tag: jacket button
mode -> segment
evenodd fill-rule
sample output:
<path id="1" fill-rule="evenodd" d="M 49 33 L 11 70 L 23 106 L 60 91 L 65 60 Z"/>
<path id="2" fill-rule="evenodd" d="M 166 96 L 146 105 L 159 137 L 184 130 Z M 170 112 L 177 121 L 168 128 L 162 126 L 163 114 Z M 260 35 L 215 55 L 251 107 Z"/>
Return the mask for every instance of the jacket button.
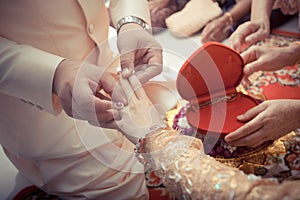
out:
<path id="1" fill-rule="evenodd" d="M 89 24 L 88 29 L 89 33 L 92 34 L 93 34 L 94 29 L 94 25 L 93 24 Z"/>

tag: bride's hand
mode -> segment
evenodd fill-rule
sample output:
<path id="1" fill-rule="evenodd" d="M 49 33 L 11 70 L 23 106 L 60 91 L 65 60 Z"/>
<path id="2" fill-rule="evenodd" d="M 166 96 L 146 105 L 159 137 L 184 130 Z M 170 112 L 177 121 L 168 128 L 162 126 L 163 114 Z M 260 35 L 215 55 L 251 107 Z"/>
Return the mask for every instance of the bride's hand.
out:
<path id="1" fill-rule="evenodd" d="M 152 127 L 157 126 L 164 126 L 164 113 L 160 113 L 158 107 L 151 102 L 148 97 L 136 75 L 133 74 L 129 77 L 125 79 L 121 75 L 119 81 L 128 101 L 128 105 L 119 110 L 120 120 L 116 121 L 119 128 L 129 140 L 135 144 L 139 138 L 144 136 Z"/>

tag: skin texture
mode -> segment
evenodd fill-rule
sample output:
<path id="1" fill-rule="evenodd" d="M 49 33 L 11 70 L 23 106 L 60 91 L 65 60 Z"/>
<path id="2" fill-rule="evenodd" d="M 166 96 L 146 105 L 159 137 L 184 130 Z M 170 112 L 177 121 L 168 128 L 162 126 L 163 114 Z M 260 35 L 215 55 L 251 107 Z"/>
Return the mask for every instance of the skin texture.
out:
<path id="1" fill-rule="evenodd" d="M 248 84 L 250 84 L 248 77 L 253 73 L 261 70 L 264 71 L 272 71 L 280 69 L 286 66 L 290 66 L 294 65 L 299 62 L 300 54 L 300 44 L 293 44 L 287 47 L 272 48 L 272 49 L 266 47 L 256 46 L 252 46 L 247 50 L 241 54 L 245 64 L 244 70 L 244 77 L 242 83 L 247 87 Z"/>
<path id="2" fill-rule="evenodd" d="M 251 9 L 251 19 L 250 21 L 240 25 L 235 32 L 231 35 L 230 39 L 232 44 L 232 47 L 239 52 L 241 52 L 247 48 L 248 47 L 260 41 L 269 36 L 270 32 L 270 16 L 274 2 L 274 0 L 265 1 L 257 0 L 252 0 Z"/>
<path id="3" fill-rule="evenodd" d="M 222 41 L 229 36 L 230 32 L 231 25 L 228 16 L 224 15 L 223 15 L 222 16 L 215 19 L 207 24 L 201 34 L 202 38 L 201 37 L 202 43 L 204 43 L 210 41 L 215 41 L 220 42 Z"/>
<path id="4" fill-rule="evenodd" d="M 121 120 L 116 121 L 119 130 L 123 132 L 132 143 L 136 143 L 138 139 L 142 137 L 153 127 L 157 125 L 164 126 L 164 113 L 160 113 L 153 103 L 149 99 L 140 82 L 135 74 L 133 74 L 126 79 L 121 76 L 119 80 L 121 86 L 124 92 L 129 104 L 122 109 L 118 111 L 121 118 Z M 124 71 L 126 72 L 126 68 Z"/>
<path id="5" fill-rule="evenodd" d="M 257 106 L 249 110 L 242 115 L 238 116 L 238 120 L 242 121 L 247 122 L 246 124 L 235 131 L 229 134 L 225 138 L 226 142 L 236 146 L 248 146 L 255 147 L 261 144 L 266 141 L 271 140 L 275 140 L 299 127 L 300 127 L 300 100 L 280 99 L 282 100 L 268 100 Z"/>

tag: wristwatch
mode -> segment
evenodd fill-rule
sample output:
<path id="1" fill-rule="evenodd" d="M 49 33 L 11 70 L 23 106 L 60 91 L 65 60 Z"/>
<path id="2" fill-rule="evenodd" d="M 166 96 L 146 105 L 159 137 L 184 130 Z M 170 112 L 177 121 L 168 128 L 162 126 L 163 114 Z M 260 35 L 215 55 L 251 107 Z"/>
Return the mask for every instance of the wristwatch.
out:
<path id="1" fill-rule="evenodd" d="M 152 33 L 152 31 L 150 26 L 147 22 L 142 19 L 138 17 L 129 15 L 130 16 L 126 16 L 122 18 L 118 21 L 116 29 L 117 29 L 117 33 L 119 33 L 120 28 L 124 25 L 128 23 L 135 23 L 139 25 L 144 29 L 150 33 L 151 35 Z"/>

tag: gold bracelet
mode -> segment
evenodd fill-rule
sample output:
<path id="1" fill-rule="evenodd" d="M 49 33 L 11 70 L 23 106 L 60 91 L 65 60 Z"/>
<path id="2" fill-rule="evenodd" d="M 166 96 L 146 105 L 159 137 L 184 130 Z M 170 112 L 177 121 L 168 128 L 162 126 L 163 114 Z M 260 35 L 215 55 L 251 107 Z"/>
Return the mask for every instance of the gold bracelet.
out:
<path id="1" fill-rule="evenodd" d="M 228 18 L 231 26 L 233 23 L 233 19 L 232 15 L 228 12 L 224 13 L 224 16 L 225 14 Z"/>

